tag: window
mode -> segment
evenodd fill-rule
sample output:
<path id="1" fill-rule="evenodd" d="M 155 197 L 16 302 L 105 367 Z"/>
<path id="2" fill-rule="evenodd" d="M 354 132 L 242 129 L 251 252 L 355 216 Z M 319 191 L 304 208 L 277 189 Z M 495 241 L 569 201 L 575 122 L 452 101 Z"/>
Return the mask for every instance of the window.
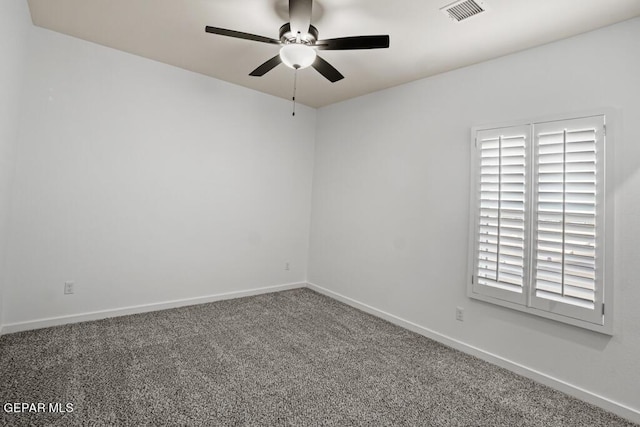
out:
<path id="1" fill-rule="evenodd" d="M 611 316 L 604 309 L 611 310 L 613 283 L 610 277 L 611 246 L 607 239 L 612 222 L 612 202 L 606 200 L 606 176 L 611 156 L 606 156 L 604 114 L 584 117 L 531 123 L 505 127 L 482 127 L 473 129 L 472 182 L 472 199 L 469 296 L 546 317 L 605 333 L 612 333 Z"/>

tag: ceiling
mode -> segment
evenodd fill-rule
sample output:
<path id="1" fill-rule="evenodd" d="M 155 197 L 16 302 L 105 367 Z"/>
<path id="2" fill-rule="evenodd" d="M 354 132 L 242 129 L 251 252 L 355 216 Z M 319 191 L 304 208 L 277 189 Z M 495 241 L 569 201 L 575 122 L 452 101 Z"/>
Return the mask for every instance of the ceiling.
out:
<path id="1" fill-rule="evenodd" d="M 575 35 L 640 15 L 640 0 L 482 0 L 487 11 L 461 22 L 453 21 L 440 10 L 453 0 L 314 0 L 312 24 L 318 28 L 320 39 L 359 35 L 390 34 L 390 49 L 343 51 L 320 51 L 320 55 L 340 71 L 346 78 L 332 84 L 311 68 L 298 71 L 297 101 L 312 107 L 319 107 Z M 278 39 L 278 28 L 288 20 L 288 0 L 28 0 L 33 23 L 38 26 L 162 62 L 290 100 L 293 89 L 294 71 L 282 64 L 262 77 L 249 77 L 249 72 L 278 53 L 278 46 L 204 33 L 206 24 Z"/>

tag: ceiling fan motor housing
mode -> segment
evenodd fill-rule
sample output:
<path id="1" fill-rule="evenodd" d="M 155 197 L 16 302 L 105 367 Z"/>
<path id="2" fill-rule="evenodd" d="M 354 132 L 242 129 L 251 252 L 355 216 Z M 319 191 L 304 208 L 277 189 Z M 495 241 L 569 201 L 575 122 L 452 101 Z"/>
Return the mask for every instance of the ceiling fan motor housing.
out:
<path id="1" fill-rule="evenodd" d="M 279 38 L 281 42 L 286 44 L 291 43 L 297 43 L 297 35 L 292 32 L 289 22 L 280 27 L 279 32 Z M 317 28 L 310 24 L 307 34 L 300 34 L 300 43 L 309 45 L 313 45 L 318 39 L 319 34 Z"/>

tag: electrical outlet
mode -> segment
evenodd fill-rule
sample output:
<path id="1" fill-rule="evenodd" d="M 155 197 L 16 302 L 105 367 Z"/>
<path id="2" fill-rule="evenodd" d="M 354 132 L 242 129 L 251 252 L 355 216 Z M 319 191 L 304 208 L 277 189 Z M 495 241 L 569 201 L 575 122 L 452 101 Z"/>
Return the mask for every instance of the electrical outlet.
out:
<path id="1" fill-rule="evenodd" d="M 64 294 L 74 294 L 75 289 L 74 282 L 65 282 L 64 287 Z"/>
<path id="2" fill-rule="evenodd" d="M 461 307 L 456 307 L 456 320 L 460 321 L 464 321 L 464 309 Z"/>
<path id="3" fill-rule="evenodd" d="M 288 262 L 286 262 L 284 268 L 284 270 L 289 271 L 290 269 L 290 263 Z"/>

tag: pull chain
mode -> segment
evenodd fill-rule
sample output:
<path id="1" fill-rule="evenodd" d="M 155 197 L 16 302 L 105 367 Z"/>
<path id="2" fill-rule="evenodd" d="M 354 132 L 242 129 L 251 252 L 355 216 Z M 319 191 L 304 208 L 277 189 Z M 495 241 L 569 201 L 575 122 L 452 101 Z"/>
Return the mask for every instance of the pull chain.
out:
<path id="1" fill-rule="evenodd" d="M 292 100 L 293 102 L 293 109 L 292 116 L 295 116 L 296 100 L 297 77 L 297 72 L 300 67 L 299 65 L 295 64 L 294 65 L 294 70 L 295 68 L 294 77 L 294 87 Z M 297 33 L 296 39 L 296 43 L 301 43 L 301 34 L 299 30 Z"/>
<path id="2" fill-rule="evenodd" d="M 295 68 L 294 79 L 294 87 L 292 100 L 293 102 L 293 111 L 292 116 L 295 116 L 296 103 L 296 99 L 297 81 L 297 74 L 298 68 Z"/>

